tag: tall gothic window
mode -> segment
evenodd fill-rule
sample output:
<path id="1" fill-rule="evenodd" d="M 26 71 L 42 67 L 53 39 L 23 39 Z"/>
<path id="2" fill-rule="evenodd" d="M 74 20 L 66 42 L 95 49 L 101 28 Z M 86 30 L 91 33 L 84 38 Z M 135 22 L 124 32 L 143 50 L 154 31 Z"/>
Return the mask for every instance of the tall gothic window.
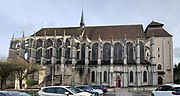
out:
<path id="1" fill-rule="evenodd" d="M 128 42 L 127 43 L 127 59 L 128 61 L 131 60 L 129 61 L 133 60 L 133 47 L 132 43 Z"/>
<path id="2" fill-rule="evenodd" d="M 114 48 L 114 60 L 122 60 L 122 45 L 119 43 L 115 43 Z"/>
<path id="3" fill-rule="evenodd" d="M 39 40 L 38 38 L 36 48 L 42 47 L 43 42 L 40 38 Z"/>
<path id="4" fill-rule="evenodd" d="M 143 82 L 147 82 L 147 71 L 144 71 L 143 74 Z"/>
<path id="5" fill-rule="evenodd" d="M 53 43 L 51 39 L 48 39 L 46 43 L 46 48 L 47 48 L 49 49 L 46 49 L 46 57 L 47 59 L 51 59 L 52 55 L 52 48 L 48 48 L 48 47 L 54 46 L 53 45 Z"/>
<path id="6" fill-rule="evenodd" d="M 107 73 L 108 72 L 104 71 L 104 77 L 103 75 L 104 79 L 105 84 L 107 81 Z"/>
<path id="7" fill-rule="evenodd" d="M 46 48 L 53 46 L 53 43 L 51 39 L 48 39 L 46 43 Z"/>
<path id="8" fill-rule="evenodd" d="M 41 59 L 42 55 L 42 49 L 39 49 L 36 53 L 36 59 Z"/>
<path id="9" fill-rule="evenodd" d="M 62 48 L 58 48 L 57 51 L 57 59 L 61 59 L 62 53 Z"/>
<path id="10" fill-rule="evenodd" d="M 145 58 L 144 45 L 141 41 L 140 44 L 140 60 L 144 61 L 145 59 Z"/>
<path id="11" fill-rule="evenodd" d="M 52 48 L 48 49 L 46 51 L 46 57 L 47 59 L 51 59 L 52 55 Z"/>
<path id="12" fill-rule="evenodd" d="M 98 43 L 94 43 L 92 47 L 92 61 L 97 61 L 98 59 Z"/>
<path id="13" fill-rule="evenodd" d="M 95 73 L 96 72 L 92 71 L 91 76 L 91 82 L 95 82 Z"/>
<path id="14" fill-rule="evenodd" d="M 111 45 L 109 43 L 105 43 L 103 46 L 103 60 L 108 61 L 110 60 L 111 56 Z"/>
<path id="15" fill-rule="evenodd" d="M 57 48 L 61 47 L 62 43 L 60 39 L 57 39 Z"/>
<path id="16" fill-rule="evenodd" d="M 130 82 L 133 82 L 133 71 L 130 71 Z"/>
<path id="17" fill-rule="evenodd" d="M 70 46 L 70 40 L 68 39 L 67 38 L 65 44 L 66 48 L 68 46 Z"/>
<path id="18" fill-rule="evenodd" d="M 71 52 L 70 54 L 71 48 L 69 39 L 66 39 L 66 43 L 65 44 L 66 48 L 65 55 L 66 59 L 70 59 L 71 57 L 70 56 Z"/>
<path id="19" fill-rule="evenodd" d="M 57 39 L 57 44 L 56 42 L 57 46 L 57 51 L 56 49 L 57 53 L 57 59 L 61 59 L 62 51 L 62 47 L 61 49 L 62 43 L 60 39 Z"/>
<path id="20" fill-rule="evenodd" d="M 86 44 L 84 42 L 81 47 L 81 60 L 85 60 L 85 48 Z"/>

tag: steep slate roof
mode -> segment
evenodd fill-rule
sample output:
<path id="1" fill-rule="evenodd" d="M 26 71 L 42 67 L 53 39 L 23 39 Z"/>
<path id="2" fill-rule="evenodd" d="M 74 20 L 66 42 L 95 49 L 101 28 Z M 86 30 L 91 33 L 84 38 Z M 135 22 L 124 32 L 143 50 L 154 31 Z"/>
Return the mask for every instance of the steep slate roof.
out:
<path id="1" fill-rule="evenodd" d="M 151 27 L 149 26 L 153 27 L 154 26 L 159 26 L 163 27 L 164 25 L 164 24 L 157 22 L 153 21 L 147 26 Z"/>
<path id="2" fill-rule="evenodd" d="M 78 27 L 66 27 L 64 28 L 43 28 L 39 30 L 39 31 L 35 33 L 37 37 L 38 36 L 44 36 L 44 32 L 46 31 L 46 36 L 54 36 L 55 34 L 55 29 L 56 31 L 56 36 L 63 36 L 64 34 L 64 30 L 66 35 L 70 35 L 79 36 L 81 33 L 81 29 Z M 31 35 L 34 36 L 34 35 L 35 34 Z"/>
<path id="3" fill-rule="evenodd" d="M 145 34 L 144 34 L 142 25 L 117 25 L 113 26 L 85 26 L 85 31 L 83 37 L 85 40 L 86 36 L 91 40 L 98 40 L 98 36 L 100 35 L 101 39 L 104 40 L 111 40 L 111 36 L 113 39 L 113 40 L 118 39 L 124 39 L 125 36 L 125 34 L 127 39 L 135 39 L 138 35 L 138 33 L 140 38 L 145 38 Z M 79 27 L 67 27 L 65 28 L 44 28 L 35 33 L 37 37 L 38 36 L 44 36 L 44 32 L 46 29 L 46 36 L 54 36 L 55 31 L 56 29 L 56 36 L 63 36 L 64 32 L 65 29 L 65 34 L 68 35 L 75 36 L 79 36 L 82 32 L 83 30 Z"/>
<path id="4" fill-rule="evenodd" d="M 145 34 L 144 34 L 142 25 L 122 25 L 118 26 L 101 26 L 87 27 L 86 32 L 85 30 L 84 39 L 86 35 L 87 35 L 90 40 L 97 40 L 99 35 L 100 35 L 101 39 L 104 40 L 111 40 L 111 36 L 114 40 L 120 39 L 124 39 L 124 38 L 126 34 L 126 38 L 129 39 L 135 39 L 138 35 L 138 33 L 140 37 L 143 38 L 145 37 Z"/>
<path id="5" fill-rule="evenodd" d="M 163 28 L 164 24 L 159 23 L 154 21 L 152 21 L 147 27 L 145 31 L 146 37 L 153 37 L 151 36 L 158 37 L 172 37 L 172 35 L 171 35 L 164 29 Z"/>

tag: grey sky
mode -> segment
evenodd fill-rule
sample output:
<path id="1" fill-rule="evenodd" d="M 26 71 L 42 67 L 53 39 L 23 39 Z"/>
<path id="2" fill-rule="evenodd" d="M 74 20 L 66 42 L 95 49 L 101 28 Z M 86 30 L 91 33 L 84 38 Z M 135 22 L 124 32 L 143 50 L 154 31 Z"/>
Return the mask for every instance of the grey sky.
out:
<path id="1" fill-rule="evenodd" d="M 25 36 L 29 36 L 41 28 L 43 22 L 43 27 L 50 27 L 73 26 L 79 26 L 80 17 L 82 9 L 83 4 L 85 24 L 88 25 L 120 25 L 139 24 L 143 24 L 144 28 L 153 20 L 165 24 L 164 28 L 171 34 L 173 35 L 174 44 L 173 48 L 180 51 L 180 43 L 179 45 L 180 37 L 178 33 L 180 30 L 180 0 L 0 0 L 0 27 L 1 31 L 0 40 L 0 56 L 8 56 L 8 49 L 11 37 L 14 32 L 16 38 L 22 36 L 23 31 L 25 32 Z M 174 63 L 180 62 L 180 56 L 176 54 L 174 49 Z"/>

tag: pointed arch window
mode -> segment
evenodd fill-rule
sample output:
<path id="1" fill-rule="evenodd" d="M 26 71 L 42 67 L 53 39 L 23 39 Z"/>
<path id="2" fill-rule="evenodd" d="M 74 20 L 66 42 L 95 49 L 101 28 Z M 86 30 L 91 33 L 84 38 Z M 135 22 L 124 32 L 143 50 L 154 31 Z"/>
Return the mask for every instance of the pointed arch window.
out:
<path id="1" fill-rule="evenodd" d="M 36 48 L 42 47 L 43 41 L 40 39 L 37 40 L 37 44 Z"/>
<path id="2" fill-rule="evenodd" d="M 144 45 L 141 41 L 139 44 L 140 44 L 140 60 L 143 61 L 145 60 L 145 56 Z"/>
<path id="3" fill-rule="evenodd" d="M 84 42 L 81 47 L 81 60 L 85 60 L 85 50 L 86 44 Z"/>
<path id="4" fill-rule="evenodd" d="M 68 39 L 66 39 L 65 46 L 68 47 L 70 46 L 70 40 Z"/>
<path id="5" fill-rule="evenodd" d="M 66 43 L 65 44 L 66 48 L 65 55 L 66 59 L 70 59 L 71 57 L 71 50 L 70 43 L 69 39 L 66 39 Z"/>
<path id="6" fill-rule="evenodd" d="M 52 55 L 52 48 L 50 48 L 46 50 L 46 57 L 47 59 L 51 59 Z"/>
<path id="7" fill-rule="evenodd" d="M 96 72 L 92 71 L 91 76 L 91 82 L 95 82 L 95 73 Z"/>
<path id="8" fill-rule="evenodd" d="M 62 43 L 60 39 L 57 39 L 57 48 L 61 47 Z"/>
<path id="9" fill-rule="evenodd" d="M 132 61 L 133 59 L 133 47 L 132 43 L 128 42 L 127 42 L 126 46 L 127 44 L 127 59 L 128 61 Z"/>
<path id="10" fill-rule="evenodd" d="M 130 71 L 130 82 L 133 82 L 133 71 Z"/>
<path id="11" fill-rule="evenodd" d="M 61 59 L 62 53 L 62 48 L 58 48 L 57 51 L 57 59 Z"/>
<path id="12" fill-rule="evenodd" d="M 92 47 L 92 61 L 97 61 L 98 59 L 98 43 L 94 43 Z"/>
<path id="13" fill-rule="evenodd" d="M 46 43 L 46 48 L 53 46 L 53 41 L 50 39 L 48 39 Z"/>
<path id="14" fill-rule="evenodd" d="M 147 71 L 144 71 L 143 74 L 143 82 L 147 82 Z"/>
<path id="15" fill-rule="evenodd" d="M 122 45 L 119 43 L 115 43 L 114 48 L 114 60 L 122 60 Z"/>
<path id="16" fill-rule="evenodd" d="M 36 59 L 41 59 L 42 55 L 42 49 L 39 49 L 36 53 Z"/>
<path id="17" fill-rule="evenodd" d="M 111 56 L 111 45 L 109 43 L 105 43 L 103 46 L 103 60 L 108 61 L 110 60 Z"/>
<path id="18" fill-rule="evenodd" d="M 158 64 L 158 70 L 162 70 L 162 68 L 161 64 Z"/>
<path id="19" fill-rule="evenodd" d="M 70 48 L 67 48 L 65 54 L 66 59 L 70 59 L 71 58 L 70 55 L 70 50 L 71 52 Z"/>
<path id="20" fill-rule="evenodd" d="M 104 82 L 107 83 L 107 71 L 104 71 L 104 77 L 103 75 L 104 79 Z"/>

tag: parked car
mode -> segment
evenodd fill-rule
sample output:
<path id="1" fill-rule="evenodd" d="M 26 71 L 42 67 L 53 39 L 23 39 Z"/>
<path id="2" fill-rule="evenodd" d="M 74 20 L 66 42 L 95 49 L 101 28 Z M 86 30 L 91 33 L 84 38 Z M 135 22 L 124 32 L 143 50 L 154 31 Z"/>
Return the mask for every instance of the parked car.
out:
<path id="1" fill-rule="evenodd" d="M 31 95 L 24 92 L 16 91 L 10 91 L 6 90 L 8 91 L 0 91 L 0 96 L 31 96 Z"/>
<path id="2" fill-rule="evenodd" d="M 163 84 L 165 85 L 161 85 L 154 90 L 152 91 L 151 96 L 180 96 L 180 85 L 174 84 Z"/>
<path id="3" fill-rule="evenodd" d="M 94 89 L 88 85 L 80 85 L 75 87 L 78 88 L 84 91 L 89 92 L 95 96 L 102 95 L 103 93 L 103 91 L 99 89 Z"/>
<path id="4" fill-rule="evenodd" d="M 78 88 L 74 87 L 65 87 L 71 90 L 73 92 L 81 96 L 92 96 L 92 94 L 88 92 L 86 92 Z"/>
<path id="5" fill-rule="evenodd" d="M 92 94 L 87 92 L 84 92 L 78 89 L 73 88 L 69 86 L 49 86 L 47 87 L 42 87 L 40 91 L 37 92 L 36 96 L 68 96 L 66 95 L 71 96 L 92 96 Z"/>
<path id="6" fill-rule="evenodd" d="M 108 91 L 106 86 L 102 85 L 91 85 L 91 87 L 95 89 L 99 89 L 103 91 L 103 93 L 107 93 L 107 91 Z"/>

